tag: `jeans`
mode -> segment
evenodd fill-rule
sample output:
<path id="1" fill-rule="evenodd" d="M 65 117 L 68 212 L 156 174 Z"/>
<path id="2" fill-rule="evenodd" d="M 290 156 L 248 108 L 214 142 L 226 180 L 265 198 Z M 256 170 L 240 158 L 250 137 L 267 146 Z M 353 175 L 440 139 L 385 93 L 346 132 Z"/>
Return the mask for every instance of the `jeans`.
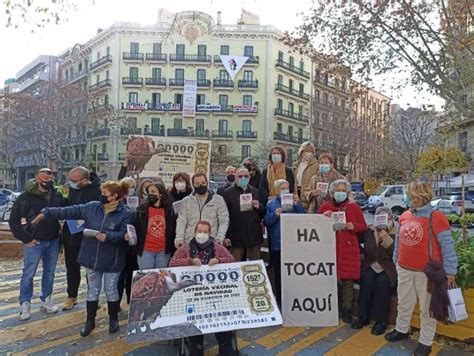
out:
<path id="1" fill-rule="evenodd" d="M 100 294 L 102 286 L 102 278 L 104 281 L 104 288 L 107 299 L 108 303 L 109 302 L 119 301 L 119 295 L 117 286 L 120 272 L 102 272 L 94 271 L 90 269 L 86 269 L 88 290 L 87 291 L 87 301 L 98 301 Z"/>
<path id="2" fill-rule="evenodd" d="M 32 302 L 31 301 L 33 294 L 33 279 L 36 273 L 40 260 L 42 260 L 43 269 L 41 285 L 41 294 L 40 299 L 43 301 L 53 293 L 53 288 L 56 266 L 59 253 L 60 243 L 59 238 L 49 241 L 39 240 L 37 245 L 31 246 L 33 247 L 24 246 L 24 266 L 20 284 L 20 295 L 19 300 L 20 304 L 26 301 Z"/>
<path id="3" fill-rule="evenodd" d="M 171 256 L 164 251 L 154 253 L 156 252 L 143 251 L 142 256 L 138 256 L 138 265 L 140 270 L 144 270 L 160 268 L 164 268 L 168 267 L 168 264 Z"/>

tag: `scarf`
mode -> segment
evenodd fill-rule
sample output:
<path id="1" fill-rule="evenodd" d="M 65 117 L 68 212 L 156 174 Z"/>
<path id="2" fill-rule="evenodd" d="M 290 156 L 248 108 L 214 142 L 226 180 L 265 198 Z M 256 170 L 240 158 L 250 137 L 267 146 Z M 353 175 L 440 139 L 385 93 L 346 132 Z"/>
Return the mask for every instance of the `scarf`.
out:
<path id="1" fill-rule="evenodd" d="M 203 265 L 207 265 L 212 258 L 215 258 L 215 254 L 214 239 L 210 237 L 207 242 L 203 244 L 198 244 L 195 238 L 194 238 L 189 242 L 189 246 L 191 259 L 198 258 L 200 259 Z"/>
<path id="2" fill-rule="evenodd" d="M 285 165 L 283 162 L 277 163 L 279 164 L 270 163 L 267 170 L 267 177 L 269 188 L 270 196 L 272 197 L 277 195 L 274 186 L 274 182 L 277 180 L 282 179 L 286 179 L 286 174 Z"/>
<path id="3" fill-rule="evenodd" d="M 116 210 L 120 202 L 121 201 L 117 200 L 103 205 L 104 211 L 106 215 L 110 213 L 111 212 Z"/>
<path id="4" fill-rule="evenodd" d="M 428 279 L 428 287 L 431 294 L 431 299 L 429 311 L 431 317 L 445 324 L 449 324 L 449 316 L 448 307 L 449 303 L 448 292 L 448 284 L 445 278 L 446 274 L 442 265 L 439 262 L 431 261 L 426 264 L 424 271 Z"/>

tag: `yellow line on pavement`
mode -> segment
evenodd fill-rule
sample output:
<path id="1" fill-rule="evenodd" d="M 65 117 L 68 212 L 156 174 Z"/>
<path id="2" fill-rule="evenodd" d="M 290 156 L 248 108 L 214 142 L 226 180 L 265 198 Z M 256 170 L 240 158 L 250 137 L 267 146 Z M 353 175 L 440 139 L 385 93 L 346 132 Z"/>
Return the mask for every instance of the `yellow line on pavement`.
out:
<path id="1" fill-rule="evenodd" d="M 430 355 L 435 356 L 441 351 L 444 345 L 435 343 L 433 343 L 432 346 L 432 351 Z"/>
<path id="2" fill-rule="evenodd" d="M 278 354 L 278 356 L 289 356 L 293 355 L 318 341 L 327 336 L 333 332 L 345 326 L 347 324 L 341 324 L 334 327 L 327 327 L 320 329 L 308 336 L 291 345 L 291 346 Z"/>
<path id="3" fill-rule="evenodd" d="M 376 352 L 388 343 L 387 342 L 383 335 L 379 336 L 375 336 L 371 334 L 371 327 L 366 327 L 341 343 L 337 346 L 325 354 L 325 356 L 359 355 L 371 355 Z"/>
<path id="4" fill-rule="evenodd" d="M 120 336 L 115 340 L 84 351 L 80 353 L 76 354 L 76 356 L 88 356 L 92 355 L 96 356 L 105 355 L 110 356 L 119 355 L 123 355 L 127 353 L 146 346 L 153 344 L 153 342 L 147 342 L 132 344 L 126 343 L 126 336 Z"/>
<path id="5" fill-rule="evenodd" d="M 218 345 L 217 345 L 205 350 L 204 355 L 205 356 L 213 356 L 218 355 Z M 250 344 L 250 342 L 240 338 L 237 339 L 238 344 L 238 348 L 240 351 L 243 347 L 244 348 Z"/>
<path id="6" fill-rule="evenodd" d="M 0 299 L 10 299 L 16 297 L 18 297 L 20 292 L 19 287 L 17 289 L 7 292 L 2 292 L 0 295 Z M 56 290 L 52 293 L 54 298 L 54 293 L 59 293 L 61 288 L 62 289 L 66 288 L 67 284 L 68 283 L 63 283 L 55 285 Z M 34 289 L 34 291 L 33 296 L 38 295 L 41 291 L 41 287 L 37 285 Z"/>
<path id="7" fill-rule="evenodd" d="M 2 287 L 0 288 L 0 292 L 6 290 L 11 289 L 14 287 L 19 287 L 21 281 L 21 277 L 20 279 L 10 280 L 2 282 Z M 55 282 L 59 279 L 66 278 L 66 273 L 55 273 Z M 36 273 L 35 277 L 33 279 L 34 283 L 41 282 L 42 277 L 41 273 Z"/>
<path id="8" fill-rule="evenodd" d="M 271 348 L 280 344 L 303 332 L 306 329 L 303 327 L 282 327 L 277 330 L 260 338 L 255 341 L 258 344 L 263 346 L 267 348 Z"/>

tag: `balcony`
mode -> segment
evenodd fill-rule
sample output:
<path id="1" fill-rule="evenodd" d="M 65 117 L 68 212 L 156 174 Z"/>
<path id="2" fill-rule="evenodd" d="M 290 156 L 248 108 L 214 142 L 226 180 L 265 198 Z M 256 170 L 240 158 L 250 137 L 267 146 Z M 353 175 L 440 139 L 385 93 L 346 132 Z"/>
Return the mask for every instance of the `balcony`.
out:
<path id="1" fill-rule="evenodd" d="M 112 57 L 111 55 L 107 55 L 103 57 L 94 62 L 91 63 L 89 67 L 90 71 L 97 70 L 106 65 L 107 64 L 111 64 L 112 62 Z"/>
<path id="2" fill-rule="evenodd" d="M 283 69 L 293 74 L 295 74 L 306 79 L 310 79 L 310 73 L 300 68 L 295 66 L 292 64 L 285 62 L 282 60 L 278 59 L 276 63 L 276 67 L 279 68 Z"/>
<path id="3" fill-rule="evenodd" d="M 286 134 L 279 132 L 274 132 L 274 140 L 277 141 L 295 144 L 301 144 L 305 141 L 302 137 L 298 137 L 293 135 Z"/>
<path id="4" fill-rule="evenodd" d="M 309 118 L 308 116 L 297 113 L 279 108 L 274 109 L 274 115 L 276 116 L 297 121 L 301 123 L 308 124 L 309 122 Z"/>
<path id="5" fill-rule="evenodd" d="M 173 79 L 169 79 L 169 86 L 172 87 L 184 87 L 184 79 L 182 78 L 171 78 Z"/>
<path id="6" fill-rule="evenodd" d="M 102 137 L 106 137 L 110 136 L 110 129 L 106 128 L 101 128 L 103 129 L 98 129 L 93 131 L 87 132 L 86 136 L 88 140 L 89 139 Z"/>
<path id="7" fill-rule="evenodd" d="M 177 112 L 181 111 L 181 104 L 177 103 L 151 103 L 147 105 L 148 112 L 149 111 L 155 111 L 166 112 L 168 111 L 173 112 Z"/>
<path id="8" fill-rule="evenodd" d="M 197 82 L 197 87 L 202 88 L 210 88 L 211 86 L 211 80 L 207 79 L 198 79 Z"/>
<path id="9" fill-rule="evenodd" d="M 145 81 L 145 85 L 151 87 L 165 87 L 166 85 L 166 78 L 146 78 Z"/>
<path id="10" fill-rule="evenodd" d="M 199 112 L 205 113 L 214 112 L 219 112 L 221 111 L 221 107 L 220 105 L 204 104 L 198 104 L 196 107 L 196 111 Z"/>
<path id="11" fill-rule="evenodd" d="M 257 131 L 237 131 L 237 139 L 243 139 L 256 140 L 257 138 Z"/>
<path id="12" fill-rule="evenodd" d="M 64 83 L 65 84 L 70 84 L 82 78 L 83 78 L 87 77 L 89 73 L 89 69 L 88 68 L 86 69 L 81 70 L 83 71 L 72 72 L 70 76 L 65 78 Z"/>
<path id="13" fill-rule="evenodd" d="M 341 85 L 333 83 L 328 80 L 325 79 L 327 78 L 320 76 L 315 76 L 314 79 L 315 82 L 321 84 L 334 90 L 336 90 L 343 93 L 347 95 L 348 93 L 348 88 L 345 86 L 347 85 Z"/>
<path id="14" fill-rule="evenodd" d="M 166 54 L 150 53 L 146 53 L 146 60 L 147 62 L 162 63 L 166 63 L 167 61 L 167 56 Z"/>
<path id="15" fill-rule="evenodd" d="M 233 89 L 234 87 L 234 81 L 230 79 L 214 79 L 213 82 L 213 87 L 216 88 Z"/>
<path id="16" fill-rule="evenodd" d="M 211 64 L 212 60 L 210 55 L 196 55 L 176 54 L 170 54 L 170 62 L 173 63 L 207 63 Z"/>
<path id="17" fill-rule="evenodd" d="M 232 139 L 233 137 L 233 131 L 231 130 L 225 130 L 227 131 L 221 130 L 213 130 L 212 133 L 212 138 L 221 139 Z"/>
<path id="18" fill-rule="evenodd" d="M 121 105 L 121 109 L 125 111 L 146 111 L 148 108 L 148 104 L 146 103 L 138 103 L 122 102 Z"/>
<path id="19" fill-rule="evenodd" d="M 164 137 L 165 135 L 165 131 L 163 127 L 163 129 L 155 130 L 147 128 L 145 128 L 143 134 L 149 136 L 159 136 Z"/>
<path id="20" fill-rule="evenodd" d="M 210 135 L 209 130 L 200 131 L 196 131 L 191 129 L 180 129 L 170 128 L 168 129 L 167 130 L 167 136 L 172 137 L 192 137 L 205 138 L 209 138 Z"/>
<path id="21" fill-rule="evenodd" d="M 109 160 L 108 153 L 97 153 L 95 156 L 95 158 L 99 161 L 107 161 Z"/>
<path id="22" fill-rule="evenodd" d="M 113 86 L 112 85 L 112 83 L 110 79 L 106 79 L 104 80 L 99 82 L 93 85 L 89 86 L 89 90 L 90 92 L 101 89 L 109 87 Z"/>
<path id="23" fill-rule="evenodd" d="M 134 128 L 122 127 L 120 130 L 120 134 L 123 135 L 141 135 L 142 133 L 142 129 L 140 128 Z"/>
<path id="24" fill-rule="evenodd" d="M 239 80 L 238 83 L 238 88 L 242 90 L 257 90 L 258 88 L 258 80 L 247 80 L 243 79 L 245 80 Z"/>
<path id="25" fill-rule="evenodd" d="M 123 60 L 127 62 L 143 62 L 144 58 L 144 54 L 143 53 L 133 52 L 124 52 L 123 55 Z"/>
<path id="26" fill-rule="evenodd" d="M 304 101 L 309 101 L 309 95 L 301 91 L 286 86 L 282 84 L 278 83 L 279 84 L 276 84 L 275 90 L 285 94 L 290 95 L 295 98 L 300 99 Z"/>
<path id="27" fill-rule="evenodd" d="M 133 77 L 122 77 L 122 85 L 132 87 L 139 87 L 143 86 L 143 78 Z"/>

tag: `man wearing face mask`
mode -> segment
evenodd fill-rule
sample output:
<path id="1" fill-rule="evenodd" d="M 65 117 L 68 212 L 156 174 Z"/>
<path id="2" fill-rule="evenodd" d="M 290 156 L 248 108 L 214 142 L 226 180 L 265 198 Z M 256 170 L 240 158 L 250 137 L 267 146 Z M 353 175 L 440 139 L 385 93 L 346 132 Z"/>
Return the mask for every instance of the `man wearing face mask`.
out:
<path id="1" fill-rule="evenodd" d="M 81 279 L 80 265 L 77 261 L 82 241 L 83 236 L 82 232 L 72 234 L 67 223 L 63 225 L 62 236 L 62 241 L 64 248 L 67 282 L 67 291 L 68 295 L 67 299 L 63 305 L 61 310 L 65 311 L 73 309 L 77 302 L 78 290 L 80 285 Z M 66 202 L 66 206 L 70 206 L 88 203 L 92 201 L 98 201 L 100 196 L 100 180 L 94 172 L 90 172 L 87 168 L 79 166 L 72 169 L 69 173 L 69 178 L 70 192 Z"/>
<path id="2" fill-rule="evenodd" d="M 227 236 L 232 247 L 231 252 L 236 261 L 241 261 L 245 252 L 248 260 L 256 260 L 260 259 L 260 249 L 263 242 L 263 233 L 261 223 L 265 213 L 265 207 L 259 196 L 259 193 L 257 189 L 249 185 L 250 177 L 249 171 L 244 167 L 239 167 L 236 172 L 236 180 L 233 186 L 225 191 L 223 196 L 227 206 L 230 221 Z M 251 195 L 251 210 L 243 209 L 241 203 L 241 196 L 247 194 Z"/>
<path id="3" fill-rule="evenodd" d="M 33 293 L 33 282 L 40 259 L 43 267 L 42 279 L 41 304 L 40 309 L 48 313 L 58 313 L 58 307 L 54 305 L 51 298 L 53 290 L 54 279 L 60 244 L 59 238 L 60 226 L 57 220 L 44 221 L 36 225 L 31 223 L 42 209 L 48 207 L 62 207 L 65 203 L 62 195 L 53 189 L 53 172 L 47 168 L 43 168 L 37 174 L 36 178 L 26 182 L 25 191 L 16 200 L 12 208 L 9 224 L 13 236 L 24 243 L 24 266 L 20 284 L 20 312 L 19 319 L 23 321 L 30 318 L 30 306 Z M 21 223 L 22 219 L 26 219 L 26 227 Z"/>
<path id="4" fill-rule="evenodd" d="M 223 196 L 223 193 L 234 184 L 235 181 L 236 169 L 234 166 L 229 166 L 225 169 L 226 179 L 226 184 L 222 186 L 217 189 L 217 194 Z"/>

